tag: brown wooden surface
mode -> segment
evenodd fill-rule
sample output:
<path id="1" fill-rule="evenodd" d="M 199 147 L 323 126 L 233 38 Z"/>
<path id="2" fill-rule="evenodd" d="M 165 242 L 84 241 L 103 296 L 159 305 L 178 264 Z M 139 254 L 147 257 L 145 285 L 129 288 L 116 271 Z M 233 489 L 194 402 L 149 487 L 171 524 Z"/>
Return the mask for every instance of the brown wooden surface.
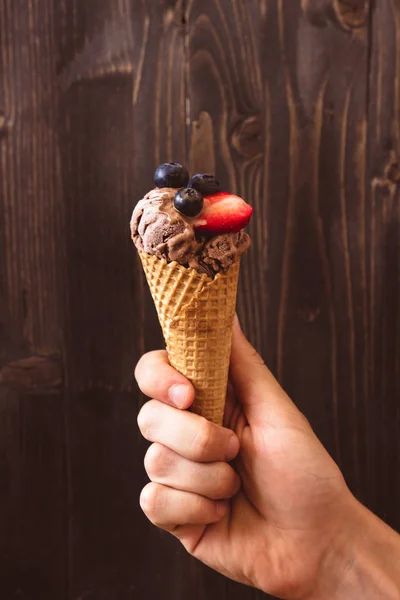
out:
<path id="1" fill-rule="evenodd" d="M 138 509 L 138 496 L 145 479 L 142 461 L 145 448 L 136 428 L 136 414 L 143 400 L 132 383 L 133 366 L 143 351 L 161 346 L 160 330 L 127 229 L 132 206 L 150 186 L 154 167 L 163 160 L 190 162 L 191 171 L 210 170 L 255 206 L 255 217 L 250 228 L 254 243 L 243 267 L 238 305 L 243 327 L 341 466 L 353 492 L 393 526 L 400 529 L 400 194 L 400 9 L 397 0 L 381 0 L 370 5 L 362 0 L 84 0 L 0 0 L 0 596 L 24 600 L 239 599 L 261 598 L 262 594 L 225 580 L 186 556 L 175 540 L 151 527 Z"/>

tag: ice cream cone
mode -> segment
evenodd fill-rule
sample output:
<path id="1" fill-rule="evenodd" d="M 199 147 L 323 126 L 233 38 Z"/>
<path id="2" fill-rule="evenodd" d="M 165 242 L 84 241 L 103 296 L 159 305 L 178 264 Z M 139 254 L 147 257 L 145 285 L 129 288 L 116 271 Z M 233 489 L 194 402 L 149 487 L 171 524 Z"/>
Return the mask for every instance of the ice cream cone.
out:
<path id="1" fill-rule="evenodd" d="M 192 269 L 182 266 L 176 262 L 170 262 L 140 251 L 140 256 L 152 296 L 155 304 L 165 340 L 170 363 L 191 381 L 196 391 L 196 396 L 192 410 L 217 424 L 222 424 L 224 412 L 231 348 L 232 328 L 235 311 L 240 260 L 235 261 L 225 274 L 218 273 L 213 279 Z"/>

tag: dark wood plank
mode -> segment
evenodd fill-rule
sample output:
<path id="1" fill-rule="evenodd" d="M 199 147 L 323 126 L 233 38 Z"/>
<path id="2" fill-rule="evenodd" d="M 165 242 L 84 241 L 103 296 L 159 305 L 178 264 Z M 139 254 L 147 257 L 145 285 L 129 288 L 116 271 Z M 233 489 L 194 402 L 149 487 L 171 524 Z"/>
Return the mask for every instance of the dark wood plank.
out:
<path id="1" fill-rule="evenodd" d="M 9 599 L 37 600 L 54 598 L 67 599 L 68 584 L 66 567 L 67 561 L 66 543 L 67 539 L 66 470 L 64 447 L 60 441 L 64 436 L 64 419 L 57 407 L 64 405 L 61 394 L 31 394 L 18 398 L 17 394 L 2 388 L 0 403 L 0 509 L 1 513 L 0 530 L 0 588 L 2 597 Z"/>
<path id="2" fill-rule="evenodd" d="M 369 93 L 369 168 L 367 213 L 369 217 L 366 233 L 367 247 L 369 335 L 367 339 L 369 347 L 368 363 L 369 417 L 373 427 L 367 458 L 369 467 L 368 496 L 372 508 L 395 528 L 400 529 L 400 518 L 398 510 L 400 491 L 399 471 L 400 465 L 400 445 L 399 438 L 400 416 L 399 406 L 400 390 L 400 164 L 400 136 L 399 125 L 400 103 L 399 57 L 400 7 L 396 2 L 384 0 L 377 4 L 373 13 L 371 44 L 371 81 Z"/>
<path id="3" fill-rule="evenodd" d="M 44 0 L 38 5 L 27 7 L 26 3 L 18 0 L 10 4 L 2 2 L 0 6 L 1 72 L 0 105 L 3 124 L 1 139 L 1 207 L 2 225 L 1 248 L 2 302 L 5 312 L 1 334 L 10 354 L 10 348 L 16 357 L 22 352 L 46 355 L 60 351 L 59 318 L 59 248 L 57 242 L 60 223 L 60 200 L 58 180 L 59 160 L 55 135 L 55 109 L 57 101 L 57 83 L 54 77 L 54 43 L 51 11 L 52 2 Z M 46 33 L 38 45 L 37 40 L 42 30 Z"/>
<path id="4" fill-rule="evenodd" d="M 0 512 L 0 588 L 2 597 L 32 600 L 66 599 L 68 592 L 67 569 L 67 518 L 65 465 L 63 396 L 59 390 L 62 379 L 62 338 L 60 326 L 61 253 L 60 240 L 62 206 L 58 174 L 60 165 L 56 129 L 57 81 L 55 77 L 55 44 L 52 0 L 30 3 L 18 1 L 0 3 L 0 345 L 0 468 L 1 477 Z"/>
<path id="5" fill-rule="evenodd" d="M 339 462 L 353 491 L 359 495 L 363 492 L 361 469 L 364 407 L 365 358 L 356 351 L 363 347 L 366 307 L 365 293 L 364 246 L 362 240 L 364 226 L 365 129 L 368 68 L 367 32 L 364 28 L 353 34 L 338 21 L 325 27 L 316 26 L 305 12 L 285 11 L 278 3 L 275 16 L 271 10 L 266 40 L 275 28 L 283 51 L 280 62 L 273 58 L 276 54 L 265 49 L 265 68 L 267 84 L 273 97 L 270 136 L 274 152 L 271 157 L 268 224 L 270 231 L 270 265 L 267 288 L 272 290 L 268 307 L 272 362 L 280 380 L 310 420 L 323 442 Z"/>

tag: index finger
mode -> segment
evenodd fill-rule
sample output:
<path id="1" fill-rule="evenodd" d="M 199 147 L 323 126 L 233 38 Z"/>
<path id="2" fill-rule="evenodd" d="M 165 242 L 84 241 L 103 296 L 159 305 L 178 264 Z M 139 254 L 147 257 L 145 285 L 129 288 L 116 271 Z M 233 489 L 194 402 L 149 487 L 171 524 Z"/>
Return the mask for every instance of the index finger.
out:
<path id="1" fill-rule="evenodd" d="M 135 378 L 141 391 L 146 395 L 150 397 L 180 409 L 187 409 L 193 402 L 195 394 L 193 386 L 182 374 L 177 371 L 170 365 L 166 351 L 161 350 L 148 353 L 141 357 L 135 369 Z"/>

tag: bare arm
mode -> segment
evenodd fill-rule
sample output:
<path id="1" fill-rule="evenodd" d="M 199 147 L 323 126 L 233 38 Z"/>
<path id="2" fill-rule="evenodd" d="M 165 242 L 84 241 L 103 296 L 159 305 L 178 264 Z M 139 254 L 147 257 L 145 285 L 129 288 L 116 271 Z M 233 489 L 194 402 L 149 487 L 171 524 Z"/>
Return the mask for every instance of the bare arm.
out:
<path id="1" fill-rule="evenodd" d="M 327 588 L 314 597 L 319 600 L 325 600 L 329 597 L 333 600 L 353 600 L 357 599 L 368 600 L 400 600 L 400 536 L 372 513 L 356 501 L 354 509 L 353 528 L 342 531 L 340 536 L 341 541 L 335 555 L 336 567 L 332 564 L 326 566 L 324 580 Z M 330 567 L 332 575 L 328 574 Z M 331 591 L 328 585 L 332 585 Z"/>

